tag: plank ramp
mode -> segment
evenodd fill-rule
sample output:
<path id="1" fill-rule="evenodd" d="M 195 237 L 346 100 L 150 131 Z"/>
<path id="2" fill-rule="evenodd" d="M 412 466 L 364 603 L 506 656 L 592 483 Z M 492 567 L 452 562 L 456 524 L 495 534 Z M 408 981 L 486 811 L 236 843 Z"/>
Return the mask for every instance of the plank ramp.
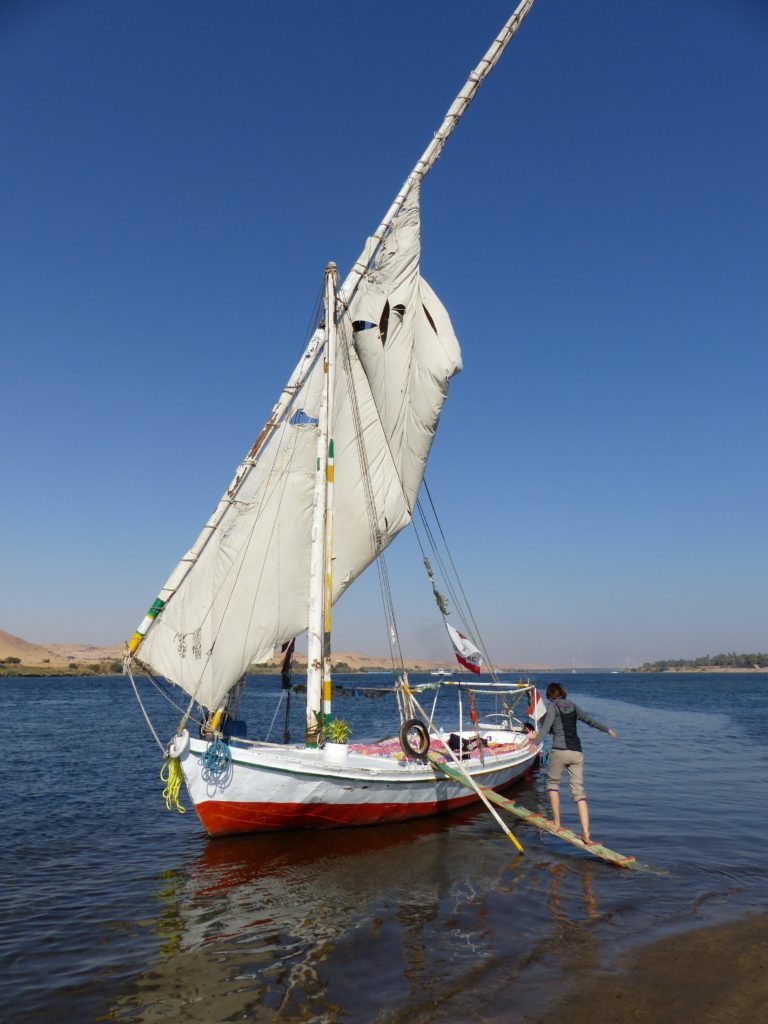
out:
<path id="1" fill-rule="evenodd" d="M 503 796 L 486 787 L 479 787 L 488 800 L 522 820 L 556 837 L 572 844 L 585 852 L 623 869 L 666 874 L 639 862 L 633 857 L 625 856 L 609 849 L 601 844 L 594 843 L 587 845 L 576 832 L 565 829 L 557 829 L 551 821 L 511 799 Z M 453 780 L 471 789 L 471 785 L 459 770 L 446 764 L 438 757 L 429 752 L 428 758 L 433 767 L 442 772 Z"/>

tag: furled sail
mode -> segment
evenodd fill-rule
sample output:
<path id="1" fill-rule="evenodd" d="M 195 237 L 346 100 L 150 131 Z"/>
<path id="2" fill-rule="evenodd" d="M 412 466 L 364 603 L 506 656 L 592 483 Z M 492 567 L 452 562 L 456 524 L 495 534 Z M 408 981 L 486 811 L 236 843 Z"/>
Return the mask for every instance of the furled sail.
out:
<path id="1" fill-rule="evenodd" d="M 419 190 L 414 186 L 377 253 L 375 262 L 359 286 L 351 310 L 356 350 L 365 372 L 391 452 L 395 460 L 409 510 L 414 506 L 450 378 L 461 369 L 460 350 L 446 310 L 419 272 L 420 239 L 419 232 Z"/>
<path id="2" fill-rule="evenodd" d="M 369 267 L 340 326 L 340 347 L 335 384 L 333 434 L 335 453 L 334 505 L 337 525 L 333 556 L 333 598 L 334 602 L 409 521 L 450 378 L 461 367 L 459 347 L 444 308 L 419 273 L 419 187 L 413 187 Z M 195 558 L 182 560 L 160 597 L 165 603 L 148 628 L 135 657 L 177 684 L 207 708 L 215 708 L 251 663 L 269 659 L 276 647 L 307 629 L 312 512 L 316 457 L 316 435 L 324 373 L 316 346 L 313 365 L 255 460 L 246 463 L 243 477 Z"/>

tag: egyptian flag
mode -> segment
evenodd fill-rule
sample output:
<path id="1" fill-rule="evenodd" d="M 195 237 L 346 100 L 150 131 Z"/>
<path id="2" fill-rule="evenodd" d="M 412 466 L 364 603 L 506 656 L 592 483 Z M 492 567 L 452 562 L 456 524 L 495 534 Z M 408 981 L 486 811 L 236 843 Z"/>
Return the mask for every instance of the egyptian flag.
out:
<path id="1" fill-rule="evenodd" d="M 480 674 L 483 660 L 481 653 L 469 639 L 455 629 L 446 621 L 446 625 L 455 653 L 456 658 L 459 664 L 471 672 L 476 674 Z"/>
<path id="2" fill-rule="evenodd" d="M 546 709 L 543 701 L 537 689 L 534 688 L 529 695 L 529 702 L 525 713 L 532 719 L 537 727 L 539 721 L 546 713 Z"/>

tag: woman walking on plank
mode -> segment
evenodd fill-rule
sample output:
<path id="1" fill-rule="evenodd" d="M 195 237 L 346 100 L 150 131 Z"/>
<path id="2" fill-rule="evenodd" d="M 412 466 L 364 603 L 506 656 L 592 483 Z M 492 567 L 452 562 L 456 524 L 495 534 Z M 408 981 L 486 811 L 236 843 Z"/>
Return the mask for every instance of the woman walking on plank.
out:
<path id="1" fill-rule="evenodd" d="M 560 828 L 560 808 L 559 785 L 564 769 L 568 770 L 570 792 L 577 806 L 582 832 L 582 838 L 586 845 L 594 845 L 590 837 L 589 814 L 583 782 L 583 754 L 577 731 L 577 720 L 617 738 L 616 732 L 593 718 L 568 699 L 566 689 L 558 683 L 552 683 L 547 687 L 546 694 L 549 706 L 538 730 L 530 735 L 531 740 L 544 739 L 551 730 L 553 739 L 547 778 L 547 787 L 555 828 Z"/>

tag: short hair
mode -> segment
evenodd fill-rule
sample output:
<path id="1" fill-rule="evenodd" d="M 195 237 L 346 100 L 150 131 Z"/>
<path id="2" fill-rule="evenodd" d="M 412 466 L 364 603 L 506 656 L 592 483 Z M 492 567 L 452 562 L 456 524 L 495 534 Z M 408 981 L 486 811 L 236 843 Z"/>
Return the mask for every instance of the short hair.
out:
<path id="1" fill-rule="evenodd" d="M 554 682 L 547 687 L 546 694 L 547 699 L 550 700 L 558 699 L 567 697 L 567 693 L 565 689 L 561 684 Z"/>

